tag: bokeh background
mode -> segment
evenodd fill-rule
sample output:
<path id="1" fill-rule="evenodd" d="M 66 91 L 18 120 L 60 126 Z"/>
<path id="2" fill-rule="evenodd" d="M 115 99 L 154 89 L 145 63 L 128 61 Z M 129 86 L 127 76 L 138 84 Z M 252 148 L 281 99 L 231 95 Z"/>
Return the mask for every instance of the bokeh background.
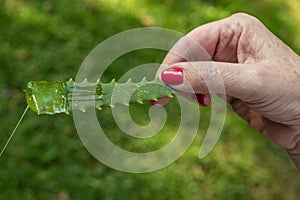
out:
<path id="1" fill-rule="evenodd" d="M 75 130 L 72 117 L 64 114 L 52 116 L 38 116 L 31 111 L 28 112 L 11 142 L 0 160 L 0 199 L 50 199 L 57 200 L 80 199 L 236 199 L 299 199 L 300 189 L 300 176 L 284 150 L 274 145 L 262 137 L 234 114 L 228 106 L 226 122 L 220 139 L 211 153 L 203 159 L 198 159 L 198 151 L 209 123 L 210 115 L 210 108 L 201 108 L 201 120 L 198 134 L 193 144 L 183 156 L 171 165 L 159 171 L 143 174 L 129 174 L 113 170 L 103 165 L 90 155 L 82 144 Z M 65 80 L 74 77 L 85 56 L 100 42 L 113 35 L 132 28 L 151 26 L 165 27 L 185 33 L 202 24 L 229 16 L 237 12 L 245 12 L 256 16 L 274 33 L 298 53 L 300 53 L 300 2 L 296 0 L 262 0 L 258 1 L 240 0 L 234 1 L 226 0 L 85 0 L 67 1 L 63 0 L 0 0 L 0 147 L 2 148 L 22 112 L 26 106 L 23 90 L 29 80 Z M 102 124 L 109 138 L 119 146 L 129 150 L 143 152 L 159 148 L 166 144 L 174 135 L 180 116 L 176 100 L 166 106 L 168 119 L 163 132 L 148 141 L 134 139 L 122 133 L 116 126 L 109 109 L 98 113 Z M 161 62 L 166 52 L 146 49 L 132 52 L 120 57 L 109 68 L 102 79 L 107 82 L 112 78 L 118 78 L 129 69 L 140 64 L 152 62 Z M 147 124 L 149 105 L 135 105 L 130 108 L 135 121 L 140 124 Z"/>

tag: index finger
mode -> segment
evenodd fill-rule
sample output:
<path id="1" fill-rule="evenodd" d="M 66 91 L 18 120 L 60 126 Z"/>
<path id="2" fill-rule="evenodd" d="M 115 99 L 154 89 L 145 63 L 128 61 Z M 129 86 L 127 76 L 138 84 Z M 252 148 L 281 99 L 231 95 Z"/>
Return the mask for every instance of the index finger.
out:
<path id="1" fill-rule="evenodd" d="M 246 21 L 251 21 L 252 17 L 246 14 L 239 14 L 235 14 L 227 18 L 200 26 L 194 29 L 185 36 L 180 39 L 171 49 L 169 53 L 166 56 L 162 63 L 162 69 L 164 65 L 165 66 L 171 65 L 178 62 L 203 61 L 207 61 L 211 60 L 224 62 L 237 63 L 238 61 L 237 56 L 237 52 L 239 44 L 240 37 L 243 31 L 243 24 L 246 24 Z M 162 71 L 160 69 L 158 73 Z"/>

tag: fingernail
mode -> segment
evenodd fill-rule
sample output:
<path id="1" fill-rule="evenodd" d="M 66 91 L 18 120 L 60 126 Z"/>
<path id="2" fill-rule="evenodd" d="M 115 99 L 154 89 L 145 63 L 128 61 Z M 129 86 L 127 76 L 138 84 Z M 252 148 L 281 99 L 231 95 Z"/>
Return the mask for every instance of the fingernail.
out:
<path id="1" fill-rule="evenodd" d="M 156 101 L 155 100 L 151 100 L 149 101 L 151 106 L 152 106 L 156 104 Z"/>
<path id="2" fill-rule="evenodd" d="M 199 104 L 206 107 L 210 105 L 211 101 L 210 95 L 208 94 L 196 94 L 196 97 Z"/>
<path id="3" fill-rule="evenodd" d="M 167 69 L 163 71 L 161 76 L 162 80 L 163 81 L 167 84 L 174 85 L 178 85 L 182 83 L 183 83 L 183 70 L 181 68 L 177 67 L 174 67 Z"/>
<path id="4" fill-rule="evenodd" d="M 167 104 L 167 103 L 172 99 L 167 97 L 165 98 L 161 98 L 157 100 L 151 100 L 149 101 L 151 106 L 163 106 Z"/>

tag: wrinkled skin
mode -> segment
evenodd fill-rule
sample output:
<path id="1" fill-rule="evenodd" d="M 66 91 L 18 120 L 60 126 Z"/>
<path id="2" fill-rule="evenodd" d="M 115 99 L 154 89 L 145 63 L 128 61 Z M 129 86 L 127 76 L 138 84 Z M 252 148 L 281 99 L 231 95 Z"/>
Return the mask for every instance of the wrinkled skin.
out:
<path id="1" fill-rule="evenodd" d="M 226 100 L 231 104 L 234 111 L 260 133 L 271 141 L 287 150 L 297 166 L 300 167 L 300 57 L 295 53 L 285 44 L 267 29 L 260 21 L 253 17 L 246 14 L 235 14 L 228 18 L 201 26 L 193 30 L 175 44 L 172 49 L 176 52 L 184 53 L 191 50 L 182 41 L 189 37 L 202 46 L 211 59 L 201 55 L 197 56 L 197 52 L 193 52 L 193 59 L 189 60 L 185 59 L 171 52 L 167 55 L 157 73 L 159 77 L 164 69 L 176 66 L 182 68 L 184 73 L 184 80 L 182 84 L 169 86 L 186 94 L 194 92 L 186 85 L 191 84 L 195 93 L 209 94 L 210 93 L 218 93 L 221 86 L 213 81 L 215 73 L 211 73 L 210 66 L 216 67 L 223 81 L 226 94 L 220 94 L 220 96 L 227 96 Z M 214 86 L 208 90 L 205 81 Z"/>

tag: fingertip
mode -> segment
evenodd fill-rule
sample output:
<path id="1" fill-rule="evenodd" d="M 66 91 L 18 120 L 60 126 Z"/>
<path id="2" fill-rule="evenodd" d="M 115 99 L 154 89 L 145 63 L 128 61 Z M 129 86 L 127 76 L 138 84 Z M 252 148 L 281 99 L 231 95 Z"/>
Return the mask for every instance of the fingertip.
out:
<path id="1" fill-rule="evenodd" d="M 161 98 L 157 100 L 151 100 L 149 101 L 151 106 L 164 106 L 172 99 L 168 97 L 164 97 L 166 98 Z"/>
<path id="2" fill-rule="evenodd" d="M 179 67 L 175 66 L 174 67 L 168 68 L 162 71 L 161 74 L 161 80 L 167 84 L 170 85 L 178 85 L 183 83 L 184 75 L 183 73 L 183 69 Z"/>

